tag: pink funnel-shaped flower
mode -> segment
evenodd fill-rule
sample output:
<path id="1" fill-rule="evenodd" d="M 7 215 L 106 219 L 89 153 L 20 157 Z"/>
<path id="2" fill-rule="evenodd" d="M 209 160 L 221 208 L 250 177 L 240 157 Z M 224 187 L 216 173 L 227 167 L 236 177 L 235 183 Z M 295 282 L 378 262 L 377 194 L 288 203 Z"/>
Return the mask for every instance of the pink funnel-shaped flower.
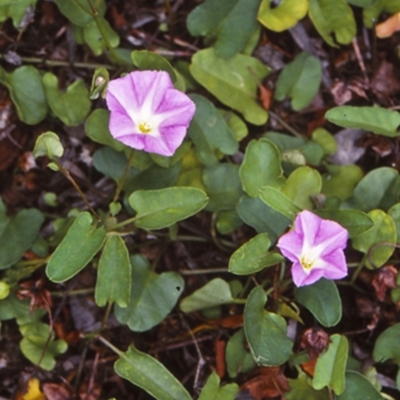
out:
<path id="1" fill-rule="evenodd" d="M 348 233 L 346 229 L 334 221 L 322 219 L 311 212 L 307 211 L 302 211 L 297 216 L 294 223 L 294 229 L 283 235 L 279 240 L 277 244 L 283 255 L 294 263 L 291 270 L 293 281 L 297 287 L 309 285 L 324 277 L 328 279 L 340 279 L 348 275 L 347 266 L 343 250 L 346 246 L 348 237 Z"/>
<path id="2" fill-rule="evenodd" d="M 188 126 L 195 112 L 195 105 L 185 94 L 174 88 L 168 73 L 163 71 L 134 71 L 121 78 L 109 81 L 106 97 L 107 106 L 111 112 L 110 116 L 109 129 L 113 137 L 128 146 L 136 149 L 171 157 L 180 145 L 185 137 Z"/>

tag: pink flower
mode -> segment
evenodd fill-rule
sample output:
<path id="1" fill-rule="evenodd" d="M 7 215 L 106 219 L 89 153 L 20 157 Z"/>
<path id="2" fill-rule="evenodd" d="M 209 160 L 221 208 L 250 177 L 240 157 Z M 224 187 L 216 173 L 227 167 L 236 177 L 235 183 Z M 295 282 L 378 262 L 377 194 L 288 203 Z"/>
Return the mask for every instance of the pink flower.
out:
<path id="1" fill-rule="evenodd" d="M 136 149 L 171 157 L 180 145 L 185 137 L 188 126 L 195 112 L 195 104 L 183 93 L 175 89 L 167 72 L 161 71 L 134 71 L 121 78 L 109 81 L 106 97 L 107 106 L 111 112 L 110 116 L 109 129 L 113 137 L 128 146 Z"/>
<path id="2" fill-rule="evenodd" d="M 322 219 L 311 212 L 305 210 L 299 213 L 296 218 L 294 224 L 294 229 L 282 236 L 279 240 L 277 245 L 284 256 L 294 263 L 291 270 L 293 281 L 297 287 L 309 285 L 324 277 L 328 279 L 340 279 L 347 276 L 347 266 L 343 250 L 346 246 L 348 235 L 347 230 L 334 221 Z"/>

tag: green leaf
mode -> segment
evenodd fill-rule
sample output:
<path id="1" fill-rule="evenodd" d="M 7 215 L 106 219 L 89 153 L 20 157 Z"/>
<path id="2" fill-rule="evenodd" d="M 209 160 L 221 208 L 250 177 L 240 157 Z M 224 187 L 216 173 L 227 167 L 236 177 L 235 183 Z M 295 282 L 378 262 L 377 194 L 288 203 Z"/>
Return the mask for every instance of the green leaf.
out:
<path id="1" fill-rule="evenodd" d="M 313 131 L 312 136 L 312 141 L 313 141 L 321 145 L 321 146 L 324 150 L 324 154 L 328 156 L 334 154 L 337 150 L 337 143 L 334 138 L 332 134 L 328 131 L 322 128 L 318 128 Z"/>
<path id="2" fill-rule="evenodd" d="M 260 7 L 257 17 L 261 24 L 262 24 L 269 29 L 274 31 L 279 32 L 292 28 L 297 22 L 305 16 L 308 10 L 308 0 L 283 0 L 276 5 L 273 3 L 269 0 L 263 0 Z"/>
<path id="3" fill-rule="evenodd" d="M 231 304 L 234 300 L 232 296 L 231 289 L 228 283 L 220 278 L 215 278 L 202 287 L 183 299 L 180 304 L 180 308 L 182 312 L 187 313 L 194 311 L 200 310 L 224 304 Z"/>
<path id="4" fill-rule="evenodd" d="M 336 395 L 339 395 L 343 393 L 345 388 L 345 378 L 346 366 L 348 355 L 348 342 L 345 336 L 337 334 L 330 335 L 330 343 L 327 351 L 318 357 L 316 365 L 312 384 L 314 389 L 319 390 L 327 386 L 331 388 Z"/>
<path id="5" fill-rule="evenodd" d="M 231 210 L 222 210 L 217 212 L 216 219 L 216 225 L 215 223 L 217 229 L 220 234 L 225 235 L 231 233 L 243 225 L 243 221 L 239 216 L 235 208 Z"/>
<path id="6" fill-rule="evenodd" d="M 291 173 L 282 189 L 282 193 L 292 200 L 295 205 L 302 209 L 310 209 L 314 208 L 314 202 L 312 201 L 312 197 L 320 193 L 322 186 L 322 179 L 318 171 L 307 166 L 303 166 L 296 169 Z"/>
<path id="7" fill-rule="evenodd" d="M 259 192 L 261 200 L 270 207 L 283 215 L 290 221 L 294 220 L 298 212 L 302 211 L 289 197 L 279 190 L 273 187 L 269 186 L 264 186 Z"/>
<path id="8" fill-rule="evenodd" d="M 93 17 L 76 3 L 77 2 L 72 1 L 58 0 L 54 0 L 58 7 L 61 13 L 67 18 L 74 24 L 83 27 L 89 22 L 92 21 Z M 100 0 L 97 9 L 97 14 L 101 17 L 103 17 L 106 9 L 105 0 Z"/>
<path id="9" fill-rule="evenodd" d="M 229 262 L 229 271 L 237 275 L 247 275 L 255 273 L 265 268 L 281 262 L 285 259 L 280 254 L 267 252 L 271 245 L 271 242 L 267 233 L 261 233 L 254 237 L 244 244 L 233 253 Z"/>
<path id="10" fill-rule="evenodd" d="M 220 163 L 215 166 L 210 168 L 205 168 L 203 174 L 203 181 L 206 188 L 207 195 L 209 196 L 209 202 L 205 208 L 207 210 L 213 212 L 225 209 L 235 209 L 237 203 L 243 193 L 239 176 L 239 165 L 224 163 Z"/>
<path id="11" fill-rule="evenodd" d="M 376 389 L 366 377 L 357 372 L 353 371 L 347 371 L 345 375 L 345 390 L 341 395 L 337 396 L 337 400 L 384 400 L 383 396 L 380 395 Z"/>
<path id="12" fill-rule="evenodd" d="M 264 186 L 272 186 L 278 188 L 282 187 L 285 181 L 281 164 L 280 151 L 273 143 L 265 139 L 258 140 L 252 140 L 247 146 L 244 159 L 239 171 L 240 177 L 242 181 L 243 189 L 250 197 L 259 197 L 259 190 Z"/>
<path id="13" fill-rule="evenodd" d="M 377 107 L 369 107 L 365 106 L 361 107 L 347 106 L 338 106 L 330 109 L 325 115 L 326 119 L 331 122 L 342 127 L 351 128 L 360 128 L 378 134 L 390 137 L 395 137 L 399 136 L 398 128 L 400 124 L 400 113 L 388 109 Z"/>
<path id="14" fill-rule="evenodd" d="M 85 131 L 88 137 L 94 141 L 101 144 L 107 145 L 113 148 L 114 150 L 119 151 L 123 150 L 125 146 L 124 144 L 114 139 L 111 135 L 108 128 L 109 122 L 109 112 L 106 110 L 97 108 L 89 116 L 86 121 L 85 126 Z"/>
<path id="15" fill-rule="evenodd" d="M 372 170 L 358 183 L 354 190 L 353 196 L 348 201 L 348 206 L 365 211 L 369 211 L 375 208 L 380 208 L 386 210 L 397 202 L 400 189 L 400 180 L 398 172 L 395 169 L 387 167 L 381 167 Z"/>
<path id="16" fill-rule="evenodd" d="M 239 201 L 236 209 L 241 219 L 248 225 L 254 228 L 259 233 L 268 233 L 271 241 L 273 244 L 280 237 L 292 221 L 269 206 L 260 199 L 258 198 L 253 198 L 243 195 Z"/>
<path id="17" fill-rule="evenodd" d="M 42 213 L 36 209 L 25 209 L 21 211 L 12 218 L 8 220 L 0 234 L 0 270 L 8 268 L 20 260 L 24 254 L 34 243 L 38 235 L 41 226 L 44 221 L 44 217 Z"/>
<path id="18" fill-rule="evenodd" d="M 256 16 L 261 0 L 207 0 L 198 6 L 188 15 L 187 22 L 187 26 L 189 31 L 192 36 L 205 36 L 209 38 L 217 37 L 214 45 L 217 55 L 222 57 L 229 58 L 242 51 L 253 33 L 257 28 Z"/>
<path id="19" fill-rule="evenodd" d="M 51 256 L 47 264 L 46 273 L 49 279 L 54 282 L 63 282 L 71 278 L 84 268 L 101 248 L 104 242 L 106 235 L 104 228 L 96 228 L 93 224 L 92 216 L 87 212 L 81 212 L 69 229 L 66 235 Z"/>
<path id="20" fill-rule="evenodd" d="M 108 42 L 113 49 L 118 46 L 120 42 L 120 38 L 118 34 L 113 30 L 107 20 L 103 18 L 98 18 L 97 22 L 93 19 L 83 27 L 83 37 L 85 42 L 90 48 L 96 56 L 100 56 L 107 47 L 106 41 L 104 39 L 103 35 L 105 36 Z M 100 25 L 101 33 L 99 27 Z"/>
<path id="21" fill-rule="evenodd" d="M 363 171 L 359 166 L 351 164 L 353 165 L 327 165 L 327 173 L 322 175 L 322 193 L 328 196 L 334 196 L 344 201 L 353 195 L 354 189 L 363 177 Z"/>
<path id="22" fill-rule="evenodd" d="M 5 21 L 8 17 L 12 18 L 14 27 L 18 29 L 22 29 L 26 27 L 26 25 L 21 27 L 20 25 L 23 21 L 25 15 L 31 12 L 31 9 L 34 10 L 37 0 L 17 0 L 19 1 L 11 0 L 0 0 L 0 20 L 1 22 Z"/>
<path id="23" fill-rule="evenodd" d="M 400 348 L 399 344 L 400 330 L 400 322 L 391 326 L 381 333 L 375 343 L 373 353 L 373 357 L 374 361 L 382 363 L 388 360 L 393 360 L 400 367 Z"/>
<path id="24" fill-rule="evenodd" d="M 328 389 L 318 390 L 318 391 L 313 388 L 310 383 L 310 378 L 301 370 L 299 370 L 299 376 L 295 379 L 288 379 L 288 382 L 291 389 L 289 393 L 285 393 L 286 400 L 297 400 L 301 399 L 314 400 L 325 400 L 329 399 Z"/>
<path id="25" fill-rule="evenodd" d="M 179 174 L 180 170 L 181 163 L 179 162 L 169 168 L 165 168 L 154 164 L 148 168 L 140 172 L 134 171 L 131 176 L 126 182 L 124 186 L 124 191 L 127 193 L 131 193 L 138 190 L 148 190 L 161 189 L 169 187 L 175 185 Z"/>
<path id="26" fill-rule="evenodd" d="M 23 337 L 20 343 L 20 348 L 25 357 L 29 359 L 33 363 L 48 371 L 53 369 L 56 365 L 55 356 L 64 353 L 68 347 L 67 343 L 63 340 L 54 340 L 51 330 L 49 325 L 39 322 L 34 322 L 20 326 L 20 330 Z"/>
<path id="27" fill-rule="evenodd" d="M 369 255 L 366 265 L 370 268 L 379 267 L 383 265 L 390 257 L 393 254 L 394 248 L 393 246 L 384 245 L 377 247 L 370 253 L 371 247 L 381 242 L 386 242 L 395 244 L 397 240 L 395 224 L 391 216 L 380 210 L 371 210 L 368 214 L 374 223 L 374 226 L 367 231 L 354 238 L 352 242 L 353 248 Z M 375 265 L 371 265 L 371 260 L 372 262 Z"/>
<path id="28" fill-rule="evenodd" d="M 48 111 L 48 107 L 44 89 L 42 82 L 42 79 L 37 69 L 31 66 L 23 66 L 18 68 L 8 75 L 0 65 L 0 83 L 6 86 L 10 92 L 10 96 L 16 108 L 19 119 L 23 122 L 30 125 L 35 125 L 44 119 Z"/>
<path id="29" fill-rule="evenodd" d="M 250 371 L 256 367 L 255 361 L 252 355 L 249 351 L 247 347 L 247 343 L 243 329 L 240 329 L 228 340 L 226 348 L 226 353 L 225 355 L 227 367 L 227 371 L 230 378 L 234 378 L 240 373 L 245 373 Z"/>
<path id="30" fill-rule="evenodd" d="M 366 27 L 370 29 L 375 27 L 377 21 L 380 15 L 384 12 L 389 14 L 393 14 L 399 12 L 400 12 L 400 4 L 398 0 L 375 0 L 372 4 L 364 8 L 363 13 L 363 20 Z M 362 1 L 358 0 L 356 1 Z"/>
<path id="31" fill-rule="evenodd" d="M 333 281 L 323 278 L 311 285 L 297 288 L 295 289 L 294 294 L 296 301 L 298 302 L 308 309 L 321 324 L 326 327 L 331 327 L 336 325 L 340 320 L 342 316 L 342 302 L 337 287 Z"/>
<path id="32" fill-rule="evenodd" d="M 192 400 L 190 395 L 182 385 L 159 361 L 147 354 L 141 352 L 130 345 L 126 353 L 122 353 L 114 365 L 114 370 L 118 375 L 143 389 L 157 400 Z"/>
<path id="33" fill-rule="evenodd" d="M 123 307 L 116 305 L 114 311 L 118 321 L 128 325 L 132 331 L 141 332 L 148 330 L 162 322 L 175 306 L 184 288 L 184 282 L 181 276 L 175 272 L 165 272 L 161 274 L 157 274 L 152 271 L 148 262 L 145 258 L 139 255 L 133 255 L 130 260 L 132 271 L 132 277 L 128 279 L 131 286 L 127 307 Z"/>
<path id="34" fill-rule="evenodd" d="M 373 5 L 376 1 L 377 0 L 346 0 L 348 4 L 354 5 L 360 7 L 365 7 Z"/>
<path id="35" fill-rule="evenodd" d="M 93 155 L 93 165 L 97 171 L 101 172 L 104 175 L 113 179 L 117 182 L 120 182 L 124 174 L 126 168 L 127 160 L 126 156 L 123 152 L 119 152 L 110 147 L 103 147 L 95 151 Z M 128 174 L 127 181 L 129 182 L 133 177 L 140 173 L 132 167 Z"/>
<path id="36" fill-rule="evenodd" d="M 53 132 L 50 131 L 40 134 L 36 140 L 34 149 L 33 149 L 32 153 L 34 157 L 46 156 L 52 160 L 63 155 L 64 149 L 60 140 L 57 134 Z"/>
<path id="37" fill-rule="evenodd" d="M 238 149 L 238 142 L 234 139 L 234 134 L 221 114 L 211 102 L 204 97 L 193 93 L 190 97 L 196 104 L 196 111 L 188 130 L 188 134 L 194 143 L 197 155 L 199 159 L 204 165 L 209 166 L 215 165 L 218 161 L 218 157 L 215 151 L 219 151 L 224 154 L 231 155 L 235 154 Z"/>
<path id="38" fill-rule="evenodd" d="M 326 42 L 333 47 L 337 47 L 332 37 L 333 32 L 335 35 L 336 41 L 341 44 L 349 44 L 356 35 L 356 25 L 352 10 L 348 5 L 345 0 L 336 0 L 333 2 L 330 0 L 310 0 L 309 16 L 317 30 Z"/>
<path id="39" fill-rule="evenodd" d="M 151 230 L 152 229 L 161 229 L 170 226 L 179 221 L 187 218 L 195 214 L 204 208 L 209 200 L 203 191 L 194 188 L 186 187 L 170 187 L 165 189 L 153 190 L 140 190 L 135 192 L 129 196 L 129 204 L 137 213 L 135 221 L 135 225 L 140 228 Z"/>
<path id="40" fill-rule="evenodd" d="M 319 59 L 303 51 L 290 63 L 285 67 L 279 76 L 276 86 L 275 97 L 276 100 L 281 101 L 287 96 L 292 99 L 292 108 L 296 111 L 306 108 L 312 101 L 318 92 L 322 77 L 322 68 Z"/>
<path id="41" fill-rule="evenodd" d="M 177 81 L 177 76 L 173 68 L 169 62 L 163 57 L 153 52 L 146 50 L 136 50 L 131 52 L 131 59 L 134 65 L 140 70 L 150 70 L 167 71 L 173 83 Z"/>
<path id="42" fill-rule="evenodd" d="M 258 81 L 260 81 L 269 73 L 269 68 L 255 58 L 241 54 L 237 54 L 228 60 L 217 57 L 213 48 L 197 51 L 192 58 L 192 62 L 190 70 L 194 78 L 224 104 L 242 113 L 245 119 L 249 122 L 256 125 L 261 125 L 265 123 L 268 117 L 268 113 L 258 104 L 257 95 Z"/>
<path id="43" fill-rule="evenodd" d="M 42 77 L 48 103 L 51 109 L 58 118 L 68 126 L 75 126 L 83 122 L 90 110 L 91 104 L 89 97 L 89 93 L 82 80 L 78 80 L 69 85 L 67 89 L 63 94 L 58 88 L 58 78 L 52 73 L 48 72 Z"/>
<path id="44" fill-rule="evenodd" d="M 122 307 L 126 307 L 129 301 L 131 288 L 131 267 L 129 259 L 129 254 L 124 241 L 119 235 L 111 234 L 106 241 L 99 261 L 95 291 L 95 300 L 97 305 L 101 307 L 108 303 L 115 302 Z"/>
<path id="45" fill-rule="evenodd" d="M 374 224 L 371 218 L 365 213 L 359 210 L 338 210 L 322 209 L 318 209 L 313 212 L 324 219 L 332 220 L 337 222 L 341 225 L 348 230 L 350 237 L 353 238 L 369 230 Z"/>
<path id="46" fill-rule="evenodd" d="M 252 290 L 247 300 L 244 312 L 244 329 L 249 346 L 254 358 L 257 363 L 266 366 L 274 366 L 281 365 L 287 361 L 291 353 L 293 342 L 286 335 L 287 328 L 285 320 L 277 314 L 271 312 L 267 312 L 264 308 L 267 298 L 262 287 L 259 286 Z"/>
<path id="47" fill-rule="evenodd" d="M 198 400 L 235 400 L 237 393 L 238 395 L 239 388 L 237 384 L 235 383 L 228 384 L 221 387 L 220 384 L 220 379 L 216 372 L 212 372 L 208 378 L 206 383 L 201 392 Z"/>
<path id="48" fill-rule="evenodd" d="M 400 244 L 400 203 L 397 203 L 388 210 L 388 213 L 392 218 L 395 224 L 397 237 L 397 244 Z"/>

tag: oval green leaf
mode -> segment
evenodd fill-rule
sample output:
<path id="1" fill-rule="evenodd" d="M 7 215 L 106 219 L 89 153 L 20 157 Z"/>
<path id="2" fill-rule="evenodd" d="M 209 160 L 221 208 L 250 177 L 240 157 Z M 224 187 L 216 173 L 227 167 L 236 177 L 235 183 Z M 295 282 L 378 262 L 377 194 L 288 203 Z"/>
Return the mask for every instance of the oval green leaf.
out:
<path id="1" fill-rule="evenodd" d="M 398 128 L 400 124 L 400 113 L 392 110 L 378 107 L 365 107 L 341 106 L 330 109 L 325 115 L 326 119 L 331 122 L 342 127 L 351 128 L 360 128 L 378 134 L 390 137 L 395 137 L 399 136 Z"/>
<path id="2" fill-rule="evenodd" d="M 191 396 L 182 385 L 159 361 L 147 354 L 139 351 L 130 345 L 126 353 L 121 353 L 119 358 L 114 365 L 114 370 L 118 375 L 143 389 L 157 400 L 192 400 Z"/>
<path id="3" fill-rule="evenodd" d="M 229 262 L 229 271 L 237 275 L 246 275 L 255 273 L 265 268 L 276 264 L 283 261 L 284 259 L 279 253 L 267 252 L 271 245 L 271 242 L 267 233 L 261 233 L 248 241 L 233 253 Z"/>
<path id="4" fill-rule="evenodd" d="M 380 395 L 376 389 L 368 379 L 364 376 L 357 372 L 353 371 L 347 371 L 345 375 L 345 390 L 341 395 L 337 396 L 337 400 L 384 400 L 383 396 Z"/>
<path id="5" fill-rule="evenodd" d="M 10 93 L 10 96 L 16 108 L 19 119 L 23 122 L 30 125 L 35 125 L 44 119 L 48 110 L 48 106 L 43 85 L 41 76 L 37 69 L 31 66 L 23 66 L 16 69 L 13 73 L 7 74 L 4 69 L 0 66 L 0 83 L 4 84 L 8 89 Z"/>
<path id="6" fill-rule="evenodd" d="M 222 386 L 220 386 L 220 378 L 216 372 L 212 372 L 208 379 L 199 396 L 198 400 L 235 400 L 237 393 L 238 395 L 239 388 L 237 384 L 233 383 Z"/>
<path id="7" fill-rule="evenodd" d="M 210 48 L 196 52 L 192 58 L 192 62 L 190 70 L 194 78 L 224 104 L 242 113 L 245 119 L 249 122 L 256 125 L 261 125 L 265 123 L 268 117 L 268 112 L 258 104 L 257 95 L 258 82 L 263 80 L 270 70 L 257 59 L 243 54 L 237 54 L 229 59 L 217 58 L 214 48 Z"/>
<path id="8" fill-rule="evenodd" d="M 292 222 L 294 220 L 298 212 L 302 211 L 289 197 L 279 190 L 270 186 L 266 186 L 259 190 L 260 199 L 270 207 L 283 215 Z"/>
<path id="9" fill-rule="evenodd" d="M 281 365 L 287 361 L 291 353 L 293 342 L 286 335 L 287 328 L 285 320 L 279 315 L 271 312 L 267 312 L 264 308 L 267 298 L 262 287 L 256 287 L 250 294 L 247 300 L 244 311 L 244 329 L 249 346 L 254 358 L 257 363 L 266 366 L 276 366 Z"/>
<path id="10" fill-rule="evenodd" d="M 338 47 L 332 37 L 332 33 L 334 33 L 337 42 L 341 44 L 349 44 L 356 35 L 356 24 L 352 10 L 346 2 L 345 0 L 337 0 L 333 1 L 329 0 L 310 0 L 309 16 L 318 32 L 328 44 L 334 47 Z"/>
<path id="11" fill-rule="evenodd" d="M 107 240 L 104 246 L 99 262 L 97 273 L 97 278 L 95 290 L 95 300 L 97 305 L 101 307 L 108 303 L 115 302 L 122 307 L 127 307 L 130 298 L 131 280 L 131 267 L 129 258 L 129 254 L 124 241 L 119 235 L 112 234 Z"/>
<path id="12" fill-rule="evenodd" d="M 377 340 L 376 340 L 373 352 L 373 359 L 377 362 L 381 363 L 390 360 L 394 360 L 399 367 L 400 365 L 400 348 L 399 344 L 400 330 L 400 323 L 397 323 L 388 328 L 380 334 Z"/>
<path id="13" fill-rule="evenodd" d="M 99 228 L 94 228 L 92 216 L 87 212 L 81 212 L 78 216 L 59 245 L 51 256 L 47 264 L 46 273 L 49 279 L 54 282 L 63 282 L 71 278 L 84 268 L 101 248 L 106 237 L 106 233 L 103 227 Z"/>
<path id="14" fill-rule="evenodd" d="M 224 118 L 212 102 L 200 95 L 192 94 L 190 97 L 196 105 L 196 111 L 188 130 L 188 134 L 194 143 L 197 155 L 200 161 L 207 166 L 211 166 L 218 163 L 217 150 L 223 154 L 232 155 L 236 153 L 238 149 L 238 143 L 234 136 L 233 132 L 228 125 Z"/>
<path id="15" fill-rule="evenodd" d="M 8 268 L 20 260 L 24 254 L 34 243 L 38 235 L 41 226 L 44 220 L 43 214 L 39 211 L 35 209 L 26 209 L 21 211 L 11 219 L 8 219 L 0 235 L 0 270 Z"/>
<path id="16" fill-rule="evenodd" d="M 281 164 L 281 157 L 280 152 L 276 145 L 266 139 L 261 139 L 259 140 L 252 140 L 247 146 L 243 162 L 240 168 L 239 172 L 242 183 L 243 189 L 248 195 L 255 198 L 259 196 L 259 190 L 264 186 L 271 186 L 281 188 L 285 181 Z"/>
<path id="17" fill-rule="evenodd" d="M 298 111 L 307 107 L 312 101 L 318 92 L 322 77 L 322 68 L 321 63 L 318 58 L 308 53 L 303 51 L 290 63 L 285 67 L 279 76 L 276 86 L 275 97 L 276 100 L 281 101 L 287 96 L 292 99 L 292 106 L 293 110 Z"/>
<path id="18" fill-rule="evenodd" d="M 130 262 L 132 266 L 132 278 L 129 278 L 129 284 L 131 287 L 127 306 L 122 308 L 119 304 L 115 306 L 115 314 L 119 322 L 127 324 L 132 331 L 139 332 L 147 331 L 161 322 L 162 322 L 175 306 L 184 288 L 184 282 L 181 276 L 175 272 L 166 272 L 159 275 L 151 271 L 150 265 L 146 259 L 139 255 L 131 256 Z"/>
<path id="19" fill-rule="evenodd" d="M 336 325 L 340 320 L 342 316 L 342 302 L 337 288 L 334 282 L 323 278 L 311 285 L 297 288 L 295 289 L 294 294 L 296 301 L 298 302 L 308 309 L 321 324 L 326 327 L 331 327 Z"/>
<path id="20" fill-rule="evenodd" d="M 259 233 L 268 233 L 271 241 L 273 244 L 280 237 L 292 221 L 269 206 L 259 198 L 252 198 L 244 194 L 238 202 L 236 210 L 241 219 L 248 225 L 254 228 Z"/>
<path id="21" fill-rule="evenodd" d="M 278 32 L 286 30 L 294 26 L 301 19 L 305 16 L 308 10 L 308 0 L 283 0 L 274 7 L 273 8 L 270 0 L 262 0 L 257 17 L 260 23 L 269 29 Z"/>
<path id="22" fill-rule="evenodd" d="M 60 140 L 57 134 L 53 132 L 49 131 L 44 133 L 40 134 L 36 140 L 34 148 L 32 152 L 34 157 L 46 156 L 52 160 L 57 157 L 61 157 L 64 153 L 64 149 Z"/>
<path id="23" fill-rule="evenodd" d="M 192 36 L 205 36 L 209 38 L 217 37 L 214 45 L 217 55 L 227 58 L 231 57 L 244 49 L 253 32 L 257 31 L 258 26 L 256 18 L 260 0 L 246 0 L 224 1 L 206 0 L 192 11 L 188 16 L 187 21 L 187 26 L 189 31 Z"/>
<path id="24" fill-rule="evenodd" d="M 234 301 L 229 284 L 221 278 L 215 278 L 202 287 L 183 299 L 180 304 L 180 308 L 182 312 L 187 313 L 212 307 L 224 304 L 228 304 Z"/>
<path id="25" fill-rule="evenodd" d="M 177 76 L 173 68 L 169 62 L 163 57 L 153 52 L 146 50 L 136 50 L 131 52 L 131 59 L 134 65 L 140 70 L 153 70 L 166 71 L 170 76 L 172 82 L 176 82 Z"/>
<path id="26" fill-rule="evenodd" d="M 171 187 L 169 188 L 154 190 L 138 190 L 129 196 L 129 204 L 137 213 L 135 221 L 135 225 L 140 228 L 151 230 L 152 229 L 161 229 L 170 226 L 179 221 L 188 218 L 204 208 L 208 202 L 208 198 L 204 192 L 195 188 L 183 187 Z"/>
<path id="27" fill-rule="evenodd" d="M 68 126 L 75 126 L 81 123 L 85 119 L 89 112 L 91 107 L 91 103 L 89 97 L 89 93 L 82 80 L 77 80 L 70 85 L 65 92 L 61 92 L 58 87 L 58 78 L 52 73 L 48 72 L 42 78 L 48 103 L 51 109 L 60 120 Z"/>
<path id="28" fill-rule="evenodd" d="M 322 354 L 318 357 L 313 378 L 312 385 L 315 390 L 320 390 L 326 386 L 330 387 L 337 396 L 343 393 L 345 388 L 345 378 L 346 366 L 348 355 L 348 342 L 345 336 L 335 334 L 330 337 L 330 343 L 328 348 L 325 353 Z"/>
<path id="29" fill-rule="evenodd" d="M 395 244 L 397 241 L 396 227 L 392 217 L 381 210 L 371 210 L 368 214 L 374 223 L 374 226 L 367 231 L 355 237 L 352 242 L 353 248 L 362 252 L 365 254 L 369 254 L 369 256 L 366 262 L 367 267 L 372 268 L 382 266 L 390 257 L 394 251 L 394 246 L 384 244 L 379 247 L 379 242 L 391 243 Z M 374 245 L 376 245 L 371 253 L 369 252 Z M 372 260 L 373 265 L 370 264 Z"/>

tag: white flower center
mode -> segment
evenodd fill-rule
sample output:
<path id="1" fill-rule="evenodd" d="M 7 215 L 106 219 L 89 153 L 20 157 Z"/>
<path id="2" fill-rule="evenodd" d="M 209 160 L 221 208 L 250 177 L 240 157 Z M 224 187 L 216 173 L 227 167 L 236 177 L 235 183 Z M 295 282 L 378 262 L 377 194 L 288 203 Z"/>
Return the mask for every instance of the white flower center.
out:
<path id="1" fill-rule="evenodd" d="M 139 131 L 144 134 L 146 134 L 150 133 L 153 129 L 152 125 L 149 123 L 145 121 L 143 121 L 138 124 Z"/>

